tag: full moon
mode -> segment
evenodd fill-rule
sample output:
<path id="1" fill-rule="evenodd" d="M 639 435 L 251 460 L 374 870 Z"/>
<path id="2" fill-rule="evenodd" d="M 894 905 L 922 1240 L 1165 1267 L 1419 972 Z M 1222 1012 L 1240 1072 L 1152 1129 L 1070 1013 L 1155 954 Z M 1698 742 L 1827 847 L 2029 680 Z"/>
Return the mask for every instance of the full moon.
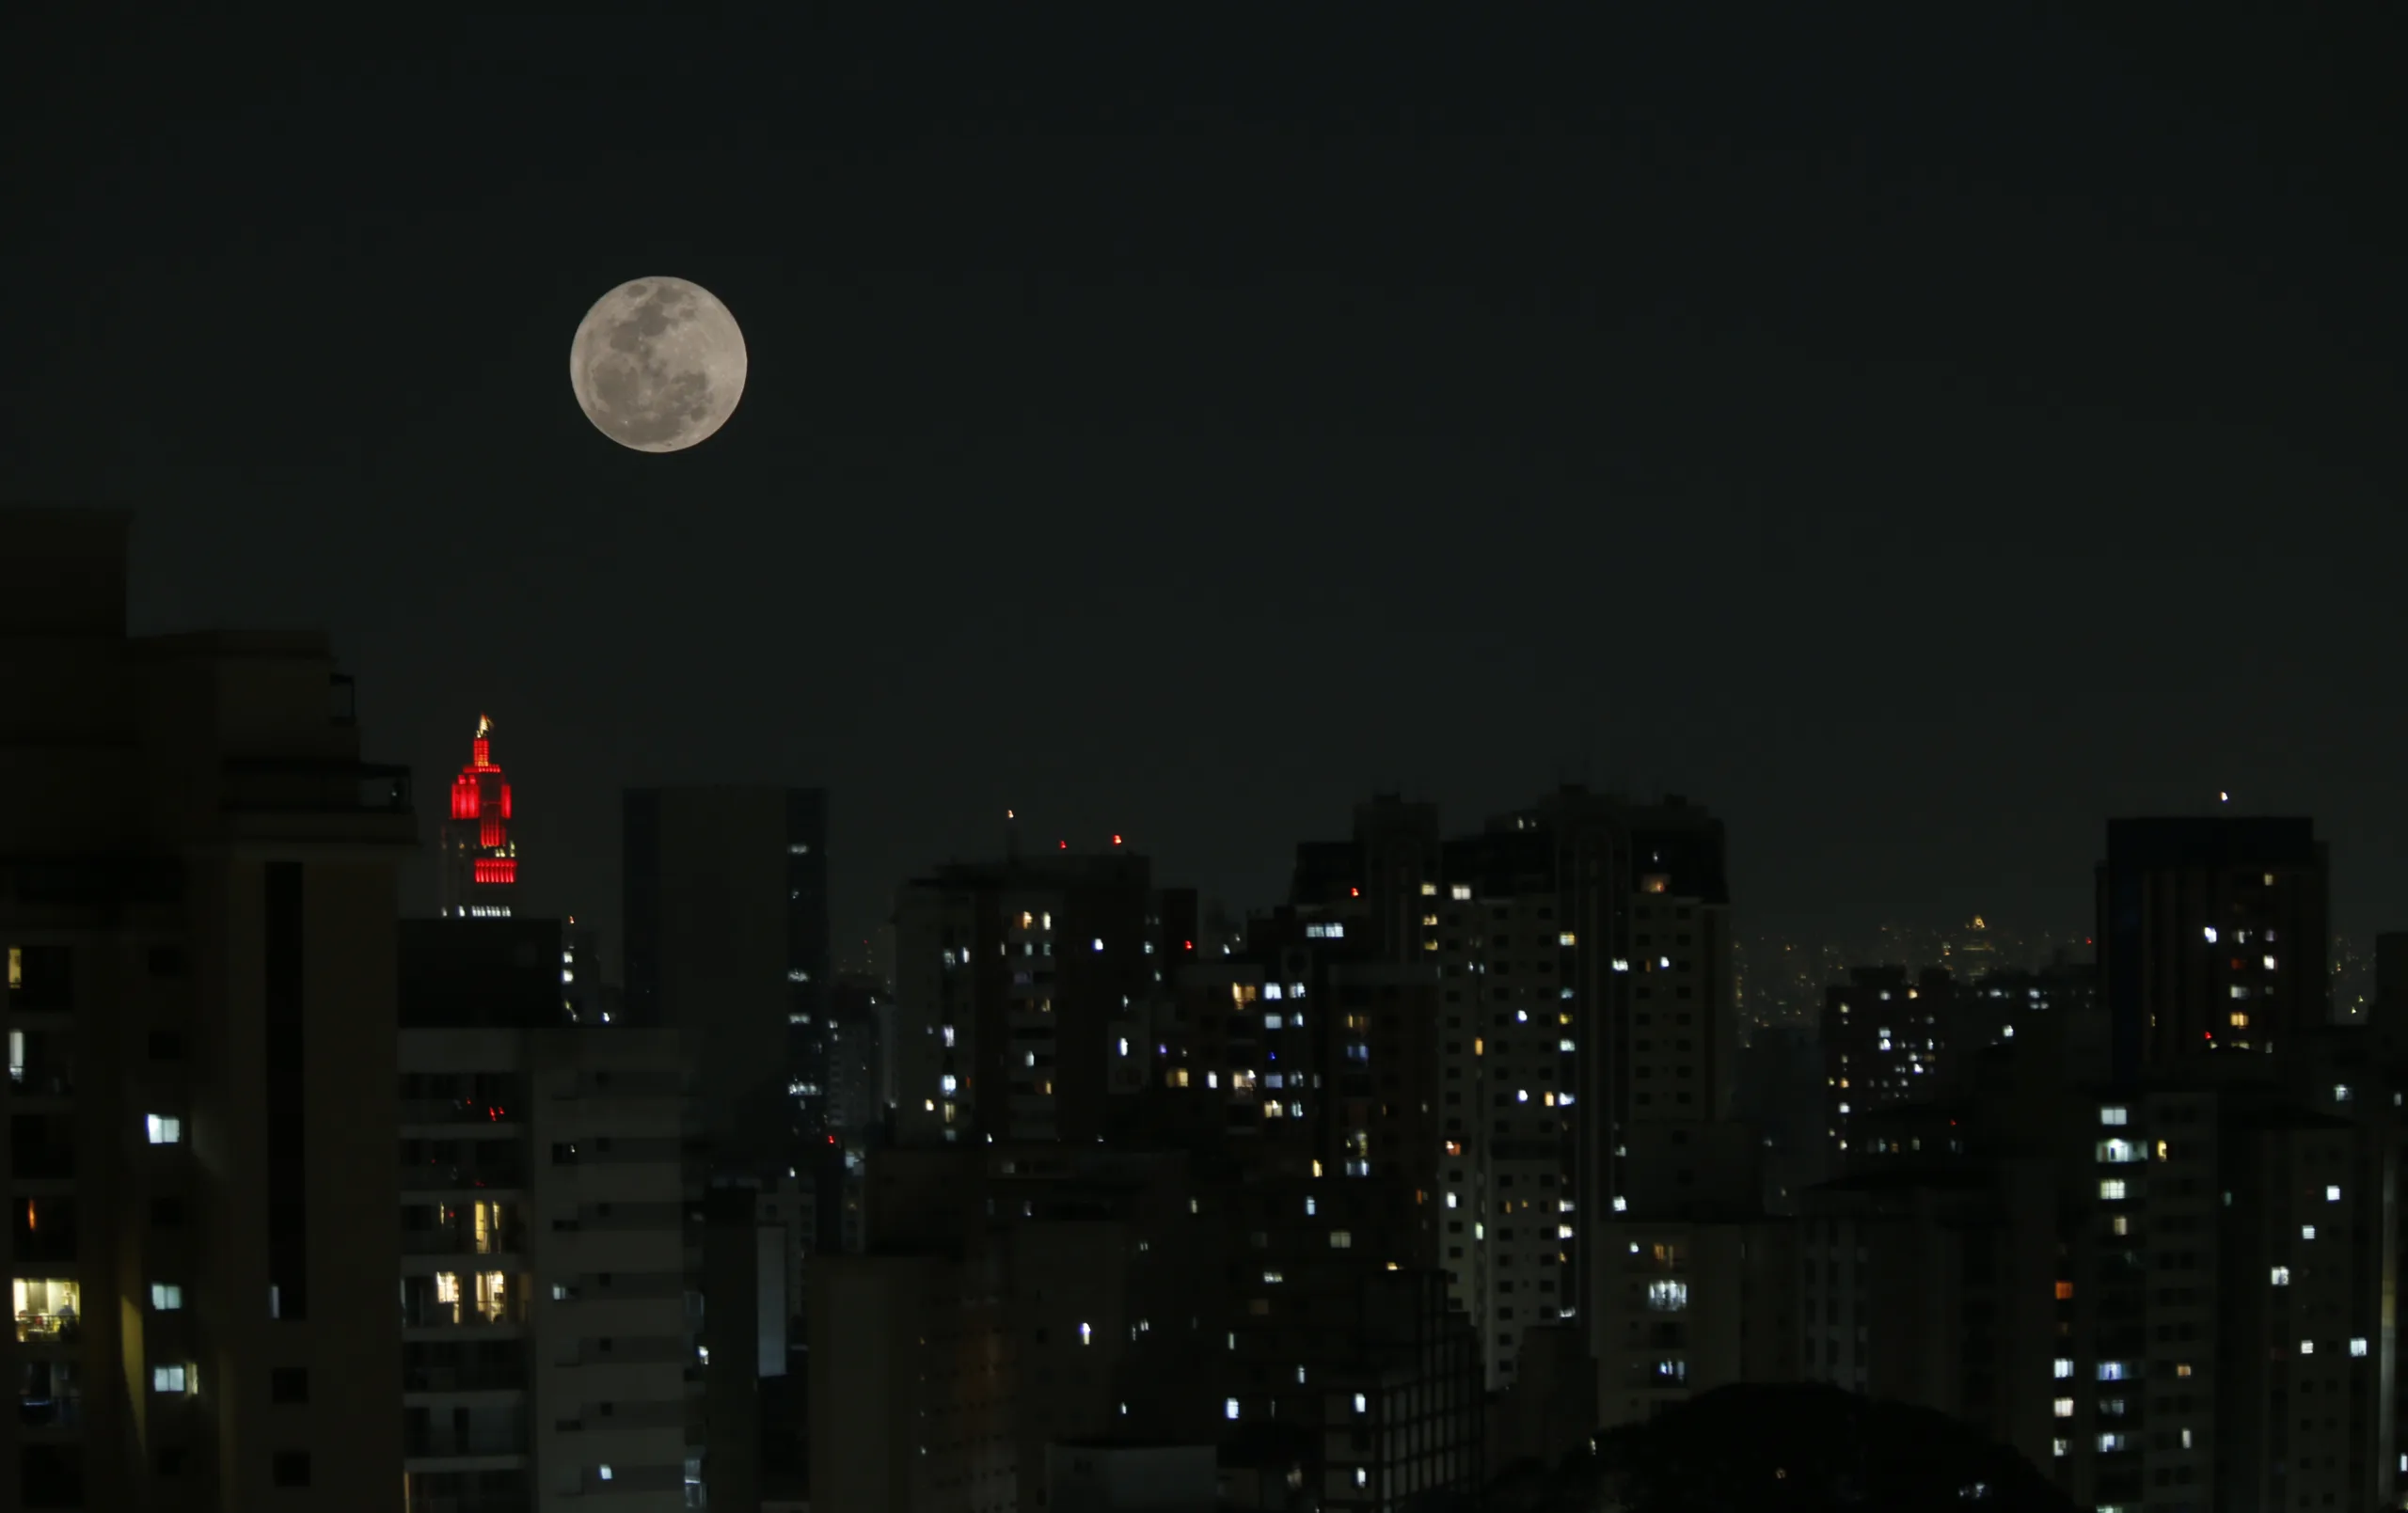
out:
<path id="1" fill-rule="evenodd" d="M 623 284 L 597 300 L 580 322 L 571 348 L 571 380 L 576 398 L 590 421 L 608 437 L 629 449 L 655 453 L 681 450 L 709 438 L 723 425 L 742 397 L 749 358 L 741 332 L 728 308 L 710 292 L 682 278 L 647 276 Z"/>

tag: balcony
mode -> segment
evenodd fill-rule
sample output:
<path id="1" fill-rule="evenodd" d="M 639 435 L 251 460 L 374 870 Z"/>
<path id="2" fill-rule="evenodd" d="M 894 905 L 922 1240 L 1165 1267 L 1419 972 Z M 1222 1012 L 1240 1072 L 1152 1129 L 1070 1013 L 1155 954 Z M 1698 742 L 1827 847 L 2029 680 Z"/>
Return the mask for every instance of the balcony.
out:
<path id="1" fill-rule="evenodd" d="M 405 1255 L 481 1257 L 518 1254 L 526 1249 L 527 1236 L 524 1226 L 513 1222 L 479 1235 L 465 1226 L 403 1230 L 401 1251 Z"/>
<path id="2" fill-rule="evenodd" d="M 521 1253 L 526 1246 L 526 1232 L 517 1205 L 487 1198 L 463 1203 L 411 1203 L 403 1206 L 401 1249 L 404 1255 L 496 1256 Z"/>
<path id="3" fill-rule="evenodd" d="M 505 1158 L 480 1160 L 425 1160 L 404 1163 L 399 1175 L 399 1186 L 404 1192 L 467 1191 L 479 1190 L 514 1190 L 523 1187 L 525 1173 L 515 1147 L 509 1147 Z"/>
<path id="4" fill-rule="evenodd" d="M 424 1421 L 425 1410 L 410 1410 L 404 1434 L 404 1457 L 411 1459 L 438 1459 L 525 1455 L 529 1450 L 523 1426 L 515 1422 L 487 1424 L 472 1421 L 465 1426 L 440 1421 Z"/>
<path id="5" fill-rule="evenodd" d="M 402 1279 L 402 1321 L 404 1329 L 491 1329 L 516 1326 L 524 1322 L 524 1300 L 520 1279 L 499 1270 L 467 1273 L 448 1272 Z"/>
<path id="6" fill-rule="evenodd" d="M 81 1424 L 81 1395 L 73 1363 L 27 1359 L 19 1365 L 19 1423 L 28 1428 L 71 1428 Z"/>
<path id="7" fill-rule="evenodd" d="M 515 1130 L 515 1111 L 499 1102 L 474 1098 L 453 1098 L 442 1099 L 412 1098 L 403 1100 L 399 1107 L 399 1122 L 404 1126 L 459 1126 L 493 1128 L 497 1130 Z"/>

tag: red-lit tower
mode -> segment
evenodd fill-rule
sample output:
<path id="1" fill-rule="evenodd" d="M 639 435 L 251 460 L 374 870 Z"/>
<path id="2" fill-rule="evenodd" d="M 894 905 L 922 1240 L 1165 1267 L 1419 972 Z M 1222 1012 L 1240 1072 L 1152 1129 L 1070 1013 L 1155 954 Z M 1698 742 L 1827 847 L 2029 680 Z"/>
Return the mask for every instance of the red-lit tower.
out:
<path id="1" fill-rule="evenodd" d="M 451 790 L 449 818 L 443 827 L 441 913 L 450 918 L 511 916 L 516 874 L 515 848 L 509 835 L 513 792 L 500 768 L 490 759 L 490 718 L 481 715 L 471 760 L 455 778 Z"/>

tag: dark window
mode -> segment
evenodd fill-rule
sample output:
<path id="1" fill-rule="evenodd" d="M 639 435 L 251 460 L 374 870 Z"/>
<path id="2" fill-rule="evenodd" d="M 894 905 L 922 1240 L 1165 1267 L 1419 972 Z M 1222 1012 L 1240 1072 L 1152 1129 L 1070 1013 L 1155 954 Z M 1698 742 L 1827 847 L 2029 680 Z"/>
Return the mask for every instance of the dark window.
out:
<path id="1" fill-rule="evenodd" d="M 309 1453 L 287 1451 L 276 1453 L 273 1463 L 274 1485 L 282 1488 L 309 1488 L 311 1484 L 311 1458 Z"/>
<path id="2" fill-rule="evenodd" d="M 150 1216 L 152 1226 L 160 1228 L 182 1228 L 184 1222 L 184 1212 L 182 1200 L 171 1197 L 158 1197 L 151 1201 Z"/>
<path id="3" fill-rule="evenodd" d="M 150 975 L 159 977 L 177 978 L 183 976 L 186 970 L 186 957 L 182 948 L 176 946 L 159 946 L 150 948 L 148 954 L 148 969 Z"/>
<path id="4" fill-rule="evenodd" d="M 4 954 L 13 957 L 8 996 L 16 1007 L 24 1009 L 65 1010 L 73 1007 L 72 957 L 71 947 L 28 945 L 8 948 Z"/>
<path id="5" fill-rule="evenodd" d="M 152 1060 L 171 1061 L 183 1059 L 185 1052 L 182 1035 L 178 1032 L 153 1030 L 149 1035 L 149 1054 Z"/>
<path id="6" fill-rule="evenodd" d="M 309 1373 L 305 1367 L 274 1368 L 271 1375 L 271 1388 L 272 1401 L 277 1404 L 303 1404 L 309 1401 Z"/>
<path id="7" fill-rule="evenodd" d="M 20 1477 L 19 1505 L 26 1509 L 80 1508 L 85 1505 L 80 1444 L 27 1443 L 19 1449 Z"/>
<path id="8" fill-rule="evenodd" d="M 156 1462 L 158 1474 L 162 1476 L 170 1477 L 181 1475 L 185 1468 L 187 1452 L 179 1446 L 160 1450 Z"/>

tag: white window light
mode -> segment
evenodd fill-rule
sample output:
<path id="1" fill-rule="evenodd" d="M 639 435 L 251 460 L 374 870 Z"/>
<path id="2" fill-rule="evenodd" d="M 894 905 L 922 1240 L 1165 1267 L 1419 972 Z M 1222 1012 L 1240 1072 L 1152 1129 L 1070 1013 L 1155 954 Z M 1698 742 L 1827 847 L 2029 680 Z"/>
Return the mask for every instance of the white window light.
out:
<path id="1" fill-rule="evenodd" d="M 2288 1286 L 2290 1283 L 2290 1272 L 2288 1267 L 2277 1266 L 2271 1269 L 2271 1284 L 2276 1286 Z"/>
<path id="2" fill-rule="evenodd" d="M 2309 1356 L 2314 1354 L 2314 1343 L 2312 1339 L 2303 1339 L 2300 1343 L 2300 1349 L 2299 1353 L 2303 1356 Z"/>
<path id="3" fill-rule="evenodd" d="M 2061 1437 L 2052 1441 L 2052 1455 L 2057 1458 L 2063 1458 L 2068 1455 L 2069 1448 L 2069 1441 Z"/>
<path id="4" fill-rule="evenodd" d="M 1226 1420 L 1234 1422 L 1241 1418 L 1240 1400 L 1233 1396 L 1226 1399 L 1224 1407 Z"/>
<path id="5" fill-rule="evenodd" d="M 1092 1345 L 1092 1332 L 1091 1325 L 1086 1322 L 1081 1322 L 1078 1327 L 1080 1342 L 1083 1346 Z"/>
<path id="6" fill-rule="evenodd" d="M 602 1464 L 597 1467 L 598 1479 L 606 1482 L 613 1480 L 613 1468 L 608 1464 Z"/>
<path id="7" fill-rule="evenodd" d="M 2126 1126 L 2129 1122 L 2129 1109 L 2123 1106 L 2102 1106 L 2099 1111 L 2099 1123 L 2103 1126 Z"/>
<path id="8" fill-rule="evenodd" d="M 2325 1191 L 2325 1198 L 2328 1203 L 2338 1203 L 2341 1199 L 2342 1194 L 2341 1188 L 2337 1185 L 2327 1185 Z"/>
<path id="9" fill-rule="evenodd" d="M 187 1366 L 182 1364 L 154 1366 L 153 1371 L 153 1392 L 165 1394 L 182 1394 L 187 1392 L 190 1373 Z"/>
<path id="10" fill-rule="evenodd" d="M 2215 943 L 2218 939 L 2218 933 L 2214 925 L 2204 926 L 2204 938 L 2207 943 Z"/>
<path id="11" fill-rule="evenodd" d="M 151 1307 L 157 1311 L 179 1311 L 183 1307 L 182 1291 L 180 1284 L 154 1283 L 150 1284 Z"/>
<path id="12" fill-rule="evenodd" d="M 2069 1379 L 2074 1376 L 2075 1363 L 2071 1359 L 2059 1358 L 2054 1361 L 2053 1375 L 2058 1379 Z"/>
<path id="13" fill-rule="evenodd" d="M 1356 1392 L 1354 1395 L 1354 1410 L 1358 1415 L 1368 1412 L 1368 1398 L 1366 1394 Z"/>
<path id="14" fill-rule="evenodd" d="M 2075 1409 L 2075 1400 L 2070 1397 L 2059 1397 L 2053 1400 L 2053 1415 L 2058 1418 L 2069 1418 L 2073 1416 Z"/>
<path id="15" fill-rule="evenodd" d="M 2350 1354 L 2353 1357 L 2367 1357 L 2369 1352 L 2368 1340 L 2364 1337 L 2353 1337 L 2350 1343 Z"/>
<path id="16" fill-rule="evenodd" d="M 2305 1224 L 2302 1226 L 2301 1237 L 2303 1240 L 2312 1240 L 2316 1238 L 2317 1232 L 2315 1224 Z"/>
<path id="17" fill-rule="evenodd" d="M 182 1143 L 182 1123 L 180 1117 L 153 1114 L 147 1116 L 146 1127 L 149 1143 L 154 1144 L 171 1144 Z"/>
<path id="18" fill-rule="evenodd" d="M 2124 1180 L 2119 1178 L 2101 1179 L 2099 1186 L 2099 1196 L 2102 1201 L 2113 1202 L 2124 1200 L 2127 1195 L 2127 1186 Z"/>
<path id="19" fill-rule="evenodd" d="M 1096 953 L 1103 952 L 1104 944 L 1101 938 L 1096 938 L 1093 939 L 1092 950 Z"/>

